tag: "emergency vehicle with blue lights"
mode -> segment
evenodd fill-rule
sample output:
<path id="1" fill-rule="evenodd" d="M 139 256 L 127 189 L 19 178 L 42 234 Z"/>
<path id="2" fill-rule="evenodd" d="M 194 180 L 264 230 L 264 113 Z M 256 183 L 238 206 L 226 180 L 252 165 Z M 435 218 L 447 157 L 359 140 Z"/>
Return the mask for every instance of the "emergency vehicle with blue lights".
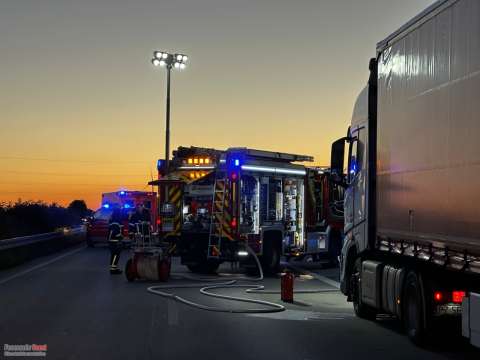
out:
<path id="1" fill-rule="evenodd" d="M 159 161 L 159 179 L 148 184 L 158 186 L 159 202 L 159 233 L 162 239 L 175 245 L 175 254 L 180 256 L 183 263 L 193 272 L 214 272 L 223 261 L 240 261 L 244 266 L 254 265 L 246 248 L 253 250 L 258 256 L 265 271 L 271 273 L 278 270 L 281 255 L 302 255 L 308 251 L 318 255 L 322 253 L 332 254 L 326 243 L 327 223 L 313 212 L 325 210 L 322 201 L 324 193 L 321 187 L 325 174 L 318 169 L 306 167 L 300 163 L 313 161 L 313 157 L 309 156 L 243 148 L 232 148 L 222 150 L 194 147 L 180 147 L 174 153 L 167 172 L 163 162 Z M 341 222 L 335 229 L 343 228 L 343 212 L 339 218 Z M 317 201 L 309 201 L 310 195 L 317 196 Z M 337 238 L 341 243 L 340 232 Z"/>
<path id="2" fill-rule="evenodd" d="M 87 244 L 92 247 L 96 243 L 106 243 L 109 231 L 109 222 L 115 208 L 119 208 L 124 214 L 125 221 L 123 225 L 124 236 L 128 236 L 128 218 L 131 212 L 133 212 L 138 204 L 141 204 L 151 212 L 151 223 L 154 229 L 156 228 L 157 218 L 157 197 L 155 192 L 120 190 L 121 191 L 102 193 L 102 199 L 101 206 L 93 215 L 87 224 Z"/>

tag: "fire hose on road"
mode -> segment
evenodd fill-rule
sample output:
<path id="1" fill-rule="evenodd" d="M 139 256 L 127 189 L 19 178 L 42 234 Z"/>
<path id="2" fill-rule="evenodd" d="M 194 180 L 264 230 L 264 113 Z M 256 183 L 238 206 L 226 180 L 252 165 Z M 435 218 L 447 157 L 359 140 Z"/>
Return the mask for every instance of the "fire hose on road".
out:
<path id="1" fill-rule="evenodd" d="M 244 297 L 219 294 L 211 291 L 218 289 L 234 289 L 241 288 L 246 289 L 246 293 L 280 294 L 280 291 L 271 291 L 265 290 L 265 285 L 253 284 L 242 284 L 237 282 L 241 281 L 258 282 L 264 280 L 264 276 L 262 268 L 258 258 L 251 248 L 247 247 L 247 251 L 253 256 L 259 271 L 259 277 L 255 278 L 240 276 L 228 281 L 219 282 L 217 278 L 205 278 L 176 274 L 172 274 L 172 278 L 183 280 L 191 280 L 197 282 L 195 283 L 172 285 L 164 285 L 152 286 L 147 289 L 148 292 L 198 309 L 215 312 L 234 313 L 244 313 L 248 314 L 257 313 L 273 313 L 285 311 L 286 307 L 280 304 L 268 301 Z M 199 288 L 200 293 L 207 296 L 232 301 L 254 304 L 264 306 L 263 308 L 249 308 L 245 309 L 210 306 L 194 302 L 171 292 L 167 292 L 167 290 L 178 289 L 190 289 L 193 288 Z M 295 294 L 329 293 L 338 291 L 338 289 L 312 289 L 310 290 L 301 290 L 295 291 Z"/>

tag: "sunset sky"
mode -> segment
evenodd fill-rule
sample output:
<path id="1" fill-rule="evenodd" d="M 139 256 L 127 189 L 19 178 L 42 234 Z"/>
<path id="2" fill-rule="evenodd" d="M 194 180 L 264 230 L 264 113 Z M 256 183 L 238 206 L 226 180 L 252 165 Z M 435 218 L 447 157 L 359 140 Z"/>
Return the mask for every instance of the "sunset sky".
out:
<path id="1" fill-rule="evenodd" d="M 0 4 L 0 167 L 0 202 L 34 199 L 67 204 L 74 199 L 85 199 L 91 208 L 99 206 L 101 193 L 122 188 L 144 190 L 152 172 L 154 177 L 156 159 L 164 156 L 165 70 L 153 68 L 150 63 L 153 49 L 189 54 L 188 69 L 172 74 L 172 149 L 182 144 L 222 148 L 240 146 L 313 155 L 317 164 L 328 164 L 331 141 L 345 134 L 356 96 L 368 79 L 368 59 L 375 55 L 375 44 L 433 2 L 429 0 L 143 0 L 2 0 Z"/>

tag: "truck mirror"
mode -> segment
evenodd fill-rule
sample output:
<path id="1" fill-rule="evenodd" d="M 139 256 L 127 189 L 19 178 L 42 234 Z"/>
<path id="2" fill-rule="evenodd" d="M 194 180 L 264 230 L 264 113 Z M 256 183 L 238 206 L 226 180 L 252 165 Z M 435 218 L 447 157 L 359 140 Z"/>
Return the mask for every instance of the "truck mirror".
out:
<path id="1" fill-rule="evenodd" d="M 331 152 L 331 172 L 334 182 L 341 184 L 344 184 L 345 175 L 344 172 L 345 147 L 345 145 L 349 138 L 344 137 L 335 141 L 332 145 Z"/>

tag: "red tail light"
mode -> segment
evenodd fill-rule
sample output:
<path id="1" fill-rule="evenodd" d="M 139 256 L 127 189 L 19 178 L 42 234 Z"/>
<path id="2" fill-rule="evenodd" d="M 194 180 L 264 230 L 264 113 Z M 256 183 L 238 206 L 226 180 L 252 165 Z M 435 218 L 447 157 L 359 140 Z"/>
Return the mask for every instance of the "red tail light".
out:
<path id="1" fill-rule="evenodd" d="M 161 219 L 159 218 L 157 218 L 156 223 L 158 225 L 162 224 L 161 223 Z"/>
<path id="2" fill-rule="evenodd" d="M 236 228 L 237 224 L 237 220 L 235 216 L 231 221 L 231 227 Z"/>
<path id="3" fill-rule="evenodd" d="M 433 298 L 436 303 L 442 303 L 440 304 L 451 303 L 460 304 L 465 296 L 466 296 L 466 291 L 461 291 L 455 290 L 451 292 L 441 291 L 435 291 L 433 295 Z"/>
<path id="4" fill-rule="evenodd" d="M 464 291 L 453 291 L 452 294 L 452 301 L 455 303 L 462 303 L 463 299 L 466 295 L 466 292 Z"/>
<path id="5" fill-rule="evenodd" d="M 434 298 L 435 302 L 442 302 L 444 297 L 442 293 L 442 292 L 437 291 L 435 292 L 434 293 Z"/>

